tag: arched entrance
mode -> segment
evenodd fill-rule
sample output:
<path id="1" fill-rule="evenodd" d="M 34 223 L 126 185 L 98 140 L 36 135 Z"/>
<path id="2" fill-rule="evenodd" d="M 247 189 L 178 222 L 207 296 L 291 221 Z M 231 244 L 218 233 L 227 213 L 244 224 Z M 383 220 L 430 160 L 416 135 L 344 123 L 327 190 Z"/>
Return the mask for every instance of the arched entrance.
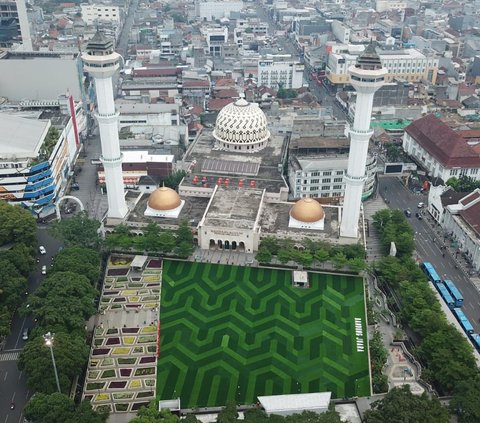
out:
<path id="1" fill-rule="evenodd" d="M 224 243 L 224 248 L 225 250 L 229 250 L 230 248 L 230 242 L 227 240 L 225 240 Z"/>
<path id="2" fill-rule="evenodd" d="M 81 201 L 81 200 L 76 197 L 68 195 L 66 196 L 64 196 L 59 199 L 58 200 L 55 207 L 56 209 L 56 216 L 57 220 L 61 220 L 60 206 L 63 201 L 66 200 L 72 200 L 79 204 L 81 212 L 82 211 L 84 211 L 84 207 L 82 202 Z"/>
<path id="3" fill-rule="evenodd" d="M 232 241 L 231 248 L 232 250 L 236 250 L 237 248 L 237 243 L 236 241 Z"/>
<path id="4" fill-rule="evenodd" d="M 223 244 L 222 240 L 218 240 L 217 242 L 218 246 L 219 249 L 223 249 Z"/>
<path id="5" fill-rule="evenodd" d="M 242 240 L 238 245 L 239 251 L 243 251 L 241 252 L 245 251 L 245 244 Z"/>
<path id="6" fill-rule="evenodd" d="M 209 249 L 212 250 L 216 249 L 216 243 L 214 239 L 210 239 L 209 244 Z"/>

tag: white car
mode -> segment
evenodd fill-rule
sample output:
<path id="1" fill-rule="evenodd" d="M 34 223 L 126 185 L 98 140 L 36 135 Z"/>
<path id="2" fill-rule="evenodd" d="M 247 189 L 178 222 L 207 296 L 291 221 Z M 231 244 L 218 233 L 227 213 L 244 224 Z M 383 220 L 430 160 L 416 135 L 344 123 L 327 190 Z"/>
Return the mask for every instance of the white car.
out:
<path id="1" fill-rule="evenodd" d="M 42 275 L 46 275 L 47 271 L 47 269 L 46 265 L 43 265 L 41 269 L 41 271 Z"/>
<path id="2" fill-rule="evenodd" d="M 46 250 L 44 246 L 40 246 L 39 249 L 40 254 L 44 255 L 46 254 Z"/>
<path id="3" fill-rule="evenodd" d="M 425 204 L 423 202 L 419 202 L 417 206 L 419 208 L 423 208 Z"/>
<path id="4" fill-rule="evenodd" d="M 27 328 L 26 327 L 23 331 L 22 335 L 22 339 L 26 341 L 27 339 L 28 341 L 29 333 L 29 329 Z"/>

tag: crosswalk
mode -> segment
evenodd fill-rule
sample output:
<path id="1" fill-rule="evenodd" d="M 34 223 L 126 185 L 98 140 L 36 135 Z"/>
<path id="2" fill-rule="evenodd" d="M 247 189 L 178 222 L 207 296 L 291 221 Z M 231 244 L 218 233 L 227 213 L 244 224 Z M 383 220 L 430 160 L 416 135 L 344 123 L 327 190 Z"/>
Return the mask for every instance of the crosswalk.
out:
<path id="1" fill-rule="evenodd" d="M 0 362 L 3 361 L 17 361 L 20 353 L 19 349 L 18 351 L 5 351 L 1 353 L 0 354 Z"/>

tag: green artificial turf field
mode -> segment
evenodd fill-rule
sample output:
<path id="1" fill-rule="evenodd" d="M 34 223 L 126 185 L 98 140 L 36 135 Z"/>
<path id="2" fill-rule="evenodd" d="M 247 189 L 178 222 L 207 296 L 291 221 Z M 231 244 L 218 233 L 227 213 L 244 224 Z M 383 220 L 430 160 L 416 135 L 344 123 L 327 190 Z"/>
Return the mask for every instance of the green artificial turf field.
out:
<path id="1" fill-rule="evenodd" d="M 161 400 L 181 397 L 181 408 L 189 408 L 224 405 L 228 400 L 235 400 L 239 404 L 255 404 L 257 395 L 264 395 L 332 391 L 334 397 L 366 396 L 370 393 L 363 285 L 362 278 L 309 272 L 310 289 L 292 288 L 292 272 L 283 270 L 171 261 L 164 261 L 160 321 L 160 356 L 158 360 L 157 398 Z"/>

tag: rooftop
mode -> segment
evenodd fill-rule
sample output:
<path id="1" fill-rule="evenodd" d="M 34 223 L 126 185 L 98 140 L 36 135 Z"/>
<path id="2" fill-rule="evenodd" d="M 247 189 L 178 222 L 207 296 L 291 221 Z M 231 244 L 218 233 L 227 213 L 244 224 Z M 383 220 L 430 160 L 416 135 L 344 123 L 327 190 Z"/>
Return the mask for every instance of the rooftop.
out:
<path id="1" fill-rule="evenodd" d="M 447 167 L 480 167 L 480 157 L 468 144 L 466 140 L 439 119 L 432 114 L 429 114 L 415 121 L 406 127 L 405 131 L 419 144 L 442 164 Z"/>
<path id="2" fill-rule="evenodd" d="M 0 113 L 0 159 L 25 158 L 36 158 L 46 135 L 50 124 L 49 120 L 41 120 L 19 117 L 4 113 Z"/>
<path id="3" fill-rule="evenodd" d="M 263 191 L 256 189 L 231 189 L 220 187 L 214 193 L 210 206 L 207 211 L 204 224 L 208 226 L 227 227 L 242 229 L 254 229 L 256 219 L 260 209 Z"/>

